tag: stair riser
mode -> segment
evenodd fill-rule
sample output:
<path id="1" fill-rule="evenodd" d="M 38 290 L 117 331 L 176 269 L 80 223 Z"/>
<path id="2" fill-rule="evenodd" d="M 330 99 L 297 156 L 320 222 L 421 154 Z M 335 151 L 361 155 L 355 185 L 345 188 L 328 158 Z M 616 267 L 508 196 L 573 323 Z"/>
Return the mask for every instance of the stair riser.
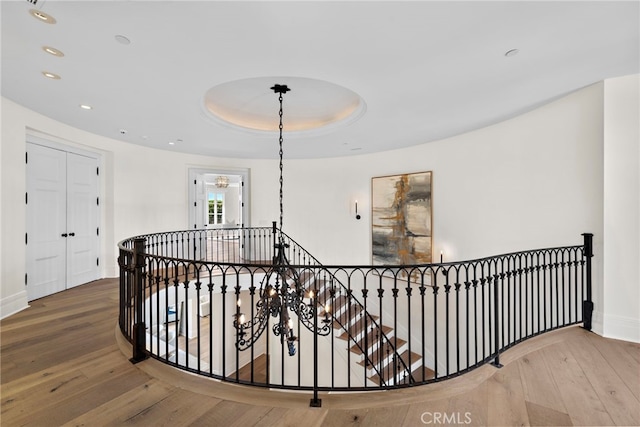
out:
<path id="1" fill-rule="evenodd" d="M 346 328 L 352 329 L 356 326 L 362 326 L 361 316 L 359 315 L 355 315 L 350 318 L 352 319 L 349 319 L 345 314 L 344 318 L 341 318 L 340 315 L 334 315 L 334 319 L 339 319 L 342 324 Z M 371 324 L 372 323 L 368 322 L 367 326 L 370 326 Z M 357 324 L 360 323 L 360 325 Z"/>
<path id="2" fill-rule="evenodd" d="M 362 313 L 352 314 L 350 320 L 347 314 L 350 306 L 347 302 L 341 300 L 341 304 L 337 307 L 331 307 L 331 314 L 334 319 L 340 319 L 345 329 L 350 329 L 356 326 L 362 326 Z M 327 302 L 338 304 L 339 293 L 336 293 L 332 299 L 327 285 L 324 281 L 320 281 L 317 286 L 319 290 L 317 297 L 320 304 Z M 358 342 L 361 347 L 364 347 L 364 338 L 367 330 L 371 331 L 369 325 L 376 323 L 372 321 L 367 323 L 368 328 L 364 328 L 356 334 L 352 336 L 352 340 L 349 340 L 349 346 L 352 347 L 354 342 Z M 394 354 L 402 354 L 408 347 L 406 343 L 397 348 L 395 352 L 391 353 L 382 360 L 382 366 L 383 372 L 393 362 Z M 373 339 L 368 343 L 367 353 L 371 355 L 379 349 L 380 345 L 380 340 Z M 391 378 L 387 380 L 387 385 L 395 385 L 396 381 L 400 382 L 404 381 L 402 374 L 404 371 L 400 370 L 395 378 Z M 303 286 L 307 289 L 313 288 L 315 284 L 315 278 L 311 276 L 305 278 Z M 421 359 L 413 360 L 408 372 L 412 372 L 420 367 L 422 363 Z M 376 375 L 377 371 L 373 367 L 366 370 L 368 378 Z M 394 331 L 392 330 L 385 335 L 390 341 L 394 336 Z M 364 362 L 364 354 L 359 354 L 360 362 Z M 380 367 L 380 362 L 377 362 L 376 368 Z M 339 328 L 342 334 L 345 331 L 341 328 Z M 357 305 L 351 304 L 352 309 Z"/>
<path id="3" fill-rule="evenodd" d="M 346 316 L 349 308 L 349 304 L 345 304 L 341 306 L 336 308 L 336 307 L 332 308 L 333 313 L 334 317 L 339 317 L 343 315 Z M 362 317 L 361 316 L 360 312 L 356 314 L 352 314 L 352 320 L 355 319 Z M 354 306 L 352 304 L 352 310 Z"/>
<path id="4" fill-rule="evenodd" d="M 364 348 L 364 342 L 365 332 L 364 328 L 357 333 L 351 333 L 353 340 L 349 342 L 355 342 L 359 343 Z M 374 345 L 379 345 L 380 340 L 373 339 L 368 340 L 369 348 Z M 390 340 L 394 337 L 394 332 L 395 331 L 391 330 L 384 335 Z M 341 334 L 345 332 L 341 328 Z M 369 331 L 371 330 L 369 326 Z M 352 326 L 354 325 L 349 325 Z"/>
<path id="5" fill-rule="evenodd" d="M 402 375 L 402 371 L 397 374 L 395 378 L 391 378 L 386 382 L 390 385 L 395 385 L 397 380 L 397 383 L 404 383 L 405 381 Z M 409 372 L 413 372 L 417 369 L 421 367 L 422 363 L 422 359 L 418 359 L 417 361 L 412 360 L 412 363 L 408 370 Z M 419 379 L 414 377 L 415 381 Z M 409 374 L 407 373 L 407 378 Z"/>
<path id="6" fill-rule="evenodd" d="M 381 340 L 372 339 L 367 342 L 368 348 L 368 353 L 371 354 L 375 352 L 380 346 Z M 365 344 L 364 341 L 364 331 L 356 336 L 356 343 L 357 341 L 360 345 L 363 349 Z M 387 339 L 391 342 L 393 342 L 394 332 L 393 330 L 386 334 Z M 383 344 L 389 341 L 383 339 L 382 342 Z"/>
<path id="7" fill-rule="evenodd" d="M 384 370 L 389 363 L 393 362 L 394 353 L 389 353 L 389 355 L 382 359 L 382 366 Z M 398 348 L 396 352 L 398 355 L 403 353 L 408 349 L 408 345 L 404 344 Z M 373 367 L 368 369 L 368 376 L 375 375 L 376 371 Z M 364 355 L 360 355 L 360 362 L 364 363 L 364 359 L 365 359 Z M 380 363 L 378 360 L 376 363 L 376 368 L 380 367 Z M 413 360 L 412 363 L 413 365 Z"/>
<path id="8" fill-rule="evenodd" d="M 350 331 L 356 327 L 363 328 L 350 338 L 346 337 L 340 338 L 347 340 L 349 348 L 353 347 L 353 343 L 357 342 L 361 347 L 365 345 L 364 341 L 365 335 L 369 333 L 372 325 L 377 325 L 376 321 L 367 319 L 367 329 L 363 324 L 362 308 L 355 303 L 349 304 L 346 294 L 342 296 L 339 289 L 331 298 L 329 285 L 324 279 L 318 279 L 312 275 L 301 277 L 303 287 L 308 290 L 316 287 L 319 291 L 317 295 L 318 302 L 321 306 L 328 302 L 331 306 L 330 314 L 334 321 L 339 318 L 343 328 L 334 328 L 340 331 L 339 335 L 343 334 L 345 329 Z M 406 370 L 399 370 L 396 376 L 385 381 L 387 385 L 393 385 L 404 382 L 409 373 L 422 368 L 422 359 L 412 360 L 411 366 Z M 394 355 L 403 354 L 409 346 L 405 343 L 381 361 L 383 373 L 388 368 L 393 369 L 390 365 L 394 359 Z M 381 340 L 375 338 L 367 341 L 366 353 L 371 355 L 379 349 Z M 375 367 L 366 369 L 367 376 L 374 381 L 377 374 L 376 368 L 380 368 L 380 360 Z M 395 332 L 391 330 L 385 334 L 391 342 Z M 356 359 L 360 359 L 360 364 L 364 363 L 364 354 L 356 355 Z M 358 313 L 347 314 L 350 308 Z"/>

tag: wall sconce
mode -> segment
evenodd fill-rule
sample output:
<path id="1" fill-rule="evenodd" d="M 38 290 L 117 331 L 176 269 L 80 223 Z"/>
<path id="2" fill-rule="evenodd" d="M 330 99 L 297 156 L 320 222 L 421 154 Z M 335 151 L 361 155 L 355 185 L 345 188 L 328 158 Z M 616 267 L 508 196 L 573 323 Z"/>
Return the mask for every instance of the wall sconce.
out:
<path id="1" fill-rule="evenodd" d="M 358 202 L 356 199 L 355 204 L 355 217 L 358 221 L 359 220 L 361 219 L 361 215 L 359 214 L 358 213 Z"/>

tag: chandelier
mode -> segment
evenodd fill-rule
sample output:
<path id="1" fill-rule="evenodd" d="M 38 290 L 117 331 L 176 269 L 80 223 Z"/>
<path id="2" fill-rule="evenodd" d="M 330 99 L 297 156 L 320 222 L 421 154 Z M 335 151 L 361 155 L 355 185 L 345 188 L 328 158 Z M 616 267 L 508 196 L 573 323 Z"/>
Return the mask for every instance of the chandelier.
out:
<path id="1" fill-rule="evenodd" d="M 227 176 L 219 175 L 218 175 L 215 180 L 215 184 L 217 188 L 227 188 L 229 184 L 229 180 Z"/>
<path id="2" fill-rule="evenodd" d="M 317 335 L 325 336 L 330 333 L 329 305 L 319 305 L 317 295 L 317 289 L 306 289 L 297 270 L 291 267 L 286 255 L 286 250 L 289 246 L 285 241 L 282 230 L 283 220 L 283 95 L 290 90 L 286 85 L 275 84 L 271 89 L 279 95 L 279 165 L 280 175 L 279 180 L 280 228 L 276 229 L 276 222 L 273 223 L 274 241 L 274 254 L 273 263 L 261 281 L 253 318 L 247 320 L 241 309 L 242 303 L 238 293 L 236 304 L 236 310 L 233 323 L 237 333 L 236 347 L 240 350 L 245 350 L 252 347 L 268 326 L 270 317 L 277 319 L 273 322 L 272 329 L 274 335 L 279 336 L 282 343 L 286 341 L 289 356 L 294 356 L 296 352 L 295 343 L 298 339 L 294 331 L 294 321 L 291 316 L 291 312 L 297 315 L 298 323 L 305 326 L 308 330 Z M 318 326 L 319 308 L 323 310 L 323 318 Z M 250 289 L 252 296 L 255 289 Z M 309 302 L 304 302 L 307 297 Z"/>

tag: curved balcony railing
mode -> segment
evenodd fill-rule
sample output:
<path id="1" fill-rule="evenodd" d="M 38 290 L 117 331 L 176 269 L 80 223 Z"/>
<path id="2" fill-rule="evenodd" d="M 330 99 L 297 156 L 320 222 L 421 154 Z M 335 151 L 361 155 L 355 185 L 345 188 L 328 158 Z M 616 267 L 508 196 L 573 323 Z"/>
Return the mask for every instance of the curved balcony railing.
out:
<path id="1" fill-rule="evenodd" d="M 526 339 L 551 330 L 582 322 L 588 330 L 591 326 L 591 278 L 592 234 L 584 234 L 583 245 L 525 251 L 468 261 L 407 266 L 325 266 L 285 234 L 278 231 L 274 228 L 211 229 L 157 233 L 126 239 L 119 244 L 120 288 L 119 327 L 133 345 L 133 361 L 140 361 L 150 356 L 184 370 L 224 381 L 273 388 L 313 391 L 316 404 L 319 391 L 360 391 L 401 388 L 443 380 L 463 373 L 488 362 L 500 367 L 500 354 L 506 349 Z M 272 334 L 278 320 L 270 316 L 263 334 L 248 322 L 239 328 L 240 302 L 248 320 L 257 318 L 261 289 L 274 267 L 278 236 L 284 238 L 283 250 L 288 261 L 287 274 L 297 279 L 301 289 L 295 295 L 299 309 L 290 316 L 292 329 L 298 334 L 292 356 L 288 340 Z M 304 325 L 315 322 L 324 329 L 320 336 Z M 246 331 L 254 335 L 252 340 L 244 340 Z"/>

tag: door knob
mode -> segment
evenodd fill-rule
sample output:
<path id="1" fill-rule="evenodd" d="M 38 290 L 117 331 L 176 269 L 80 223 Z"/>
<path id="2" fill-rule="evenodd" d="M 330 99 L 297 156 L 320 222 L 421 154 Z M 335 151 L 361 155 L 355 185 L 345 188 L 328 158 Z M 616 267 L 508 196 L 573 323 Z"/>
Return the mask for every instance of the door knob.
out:
<path id="1" fill-rule="evenodd" d="M 61 234 L 62 237 L 66 237 L 69 235 L 66 233 Z"/>
<path id="2" fill-rule="evenodd" d="M 70 235 L 68 236 L 72 237 L 75 236 L 75 233 L 73 232 L 68 234 Z"/>

